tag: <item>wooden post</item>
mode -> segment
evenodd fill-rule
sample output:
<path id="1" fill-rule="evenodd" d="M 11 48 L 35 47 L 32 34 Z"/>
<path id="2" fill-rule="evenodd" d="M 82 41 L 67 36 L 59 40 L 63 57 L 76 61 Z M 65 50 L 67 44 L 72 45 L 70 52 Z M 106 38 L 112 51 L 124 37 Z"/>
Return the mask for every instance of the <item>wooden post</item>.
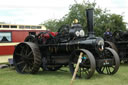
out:
<path id="1" fill-rule="evenodd" d="M 72 85 L 74 80 L 76 76 L 76 74 L 79 68 L 79 64 L 81 63 L 81 60 L 83 53 L 81 52 L 79 57 L 77 63 L 73 76 L 71 80 L 71 81 L 70 85 Z"/>

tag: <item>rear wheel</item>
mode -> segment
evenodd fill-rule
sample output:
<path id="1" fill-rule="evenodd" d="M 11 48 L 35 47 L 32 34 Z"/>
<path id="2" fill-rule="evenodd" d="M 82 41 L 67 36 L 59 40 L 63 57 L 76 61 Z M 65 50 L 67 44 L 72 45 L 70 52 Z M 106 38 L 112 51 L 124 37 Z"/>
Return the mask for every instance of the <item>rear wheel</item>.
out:
<path id="1" fill-rule="evenodd" d="M 41 57 L 39 49 L 37 45 L 33 43 L 29 42 L 24 42 L 26 43 L 21 43 L 16 46 L 13 56 L 14 64 L 16 68 L 16 71 L 20 73 L 33 73 L 31 74 L 37 73 L 40 67 L 41 61 Z"/>
<path id="2" fill-rule="evenodd" d="M 106 65 L 98 67 L 96 67 L 97 72 L 101 74 L 105 74 L 110 75 L 114 74 L 118 71 L 120 63 L 120 60 L 118 55 L 115 50 L 114 50 L 110 48 L 105 48 L 103 57 L 105 58 L 103 59 L 112 59 L 112 64 L 110 65 Z M 107 64 L 107 61 L 106 62 Z"/>
<path id="3" fill-rule="evenodd" d="M 73 74 L 75 69 L 79 56 L 81 52 L 83 53 L 80 65 L 79 64 L 79 68 L 76 76 L 82 78 L 83 77 L 88 79 L 91 78 L 95 71 L 95 66 L 96 68 L 95 64 L 95 60 L 94 57 L 91 52 L 88 52 L 90 51 L 83 49 L 79 49 L 81 50 L 77 50 L 72 53 L 71 56 L 69 63 L 70 70 L 73 76 Z"/>

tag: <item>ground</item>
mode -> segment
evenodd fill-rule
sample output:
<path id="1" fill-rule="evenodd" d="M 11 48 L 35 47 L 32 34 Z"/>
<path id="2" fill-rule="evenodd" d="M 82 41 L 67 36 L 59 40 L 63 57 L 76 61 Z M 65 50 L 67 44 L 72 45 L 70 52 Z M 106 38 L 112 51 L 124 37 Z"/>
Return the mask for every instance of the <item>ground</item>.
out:
<path id="1" fill-rule="evenodd" d="M 7 68 L 3 69 L 0 69 L 0 85 L 70 85 L 70 82 L 72 77 L 69 71 L 68 72 L 68 68 L 61 68 L 65 71 L 55 71 L 57 72 L 45 71 L 45 72 L 41 70 L 37 74 L 33 75 L 29 74 L 20 74 L 16 72 L 13 68 Z M 98 74 L 96 71 L 95 73 L 91 79 L 76 79 L 73 83 L 73 85 L 128 85 L 128 64 L 124 64 L 126 65 L 121 65 L 119 71 L 114 75 L 104 75 Z"/>

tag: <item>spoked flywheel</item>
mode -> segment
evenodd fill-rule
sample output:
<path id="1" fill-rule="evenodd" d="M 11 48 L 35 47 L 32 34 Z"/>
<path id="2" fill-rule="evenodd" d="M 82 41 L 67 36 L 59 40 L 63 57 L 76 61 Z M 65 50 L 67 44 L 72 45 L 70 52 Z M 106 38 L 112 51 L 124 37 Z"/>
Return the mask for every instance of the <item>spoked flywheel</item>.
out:
<path id="1" fill-rule="evenodd" d="M 114 74 L 118 71 L 120 63 L 120 60 L 118 55 L 116 51 L 110 48 L 106 47 L 104 51 L 104 56 L 103 54 L 104 61 L 103 65 L 96 67 L 97 72 L 101 74 L 105 74 L 110 75 Z"/>
<path id="2" fill-rule="evenodd" d="M 79 56 L 81 52 L 83 53 L 79 67 L 78 71 L 76 76 L 81 78 L 84 77 L 82 78 L 87 78 L 87 79 L 91 78 L 95 71 L 96 64 L 95 61 L 94 57 L 91 52 L 88 52 L 90 51 L 83 49 L 79 49 L 81 50 L 77 50 L 72 53 L 71 56 L 69 63 L 70 70 L 73 75 L 74 71 L 74 70 L 76 66 Z"/>
<path id="3" fill-rule="evenodd" d="M 13 56 L 14 64 L 16 68 L 16 71 L 20 73 L 33 73 L 31 74 L 37 73 L 40 67 L 41 61 L 41 55 L 39 49 L 37 45 L 31 42 L 23 42 L 25 43 L 21 43 L 16 46 Z"/>

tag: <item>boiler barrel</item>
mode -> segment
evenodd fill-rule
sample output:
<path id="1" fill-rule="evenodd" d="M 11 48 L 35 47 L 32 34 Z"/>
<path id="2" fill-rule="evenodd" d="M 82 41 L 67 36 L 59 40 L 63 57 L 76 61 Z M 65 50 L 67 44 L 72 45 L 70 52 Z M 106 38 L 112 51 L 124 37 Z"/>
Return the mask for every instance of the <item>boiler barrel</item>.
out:
<path id="1" fill-rule="evenodd" d="M 95 49 L 94 46 L 96 44 L 94 44 L 96 40 L 97 39 L 88 39 L 86 40 L 74 41 L 67 43 L 62 43 L 53 45 L 43 46 L 42 51 L 46 51 L 51 54 L 58 54 L 56 55 L 61 54 L 72 54 L 70 53 L 77 49 L 83 49 L 94 50 Z M 45 49 L 47 50 L 44 50 Z"/>

